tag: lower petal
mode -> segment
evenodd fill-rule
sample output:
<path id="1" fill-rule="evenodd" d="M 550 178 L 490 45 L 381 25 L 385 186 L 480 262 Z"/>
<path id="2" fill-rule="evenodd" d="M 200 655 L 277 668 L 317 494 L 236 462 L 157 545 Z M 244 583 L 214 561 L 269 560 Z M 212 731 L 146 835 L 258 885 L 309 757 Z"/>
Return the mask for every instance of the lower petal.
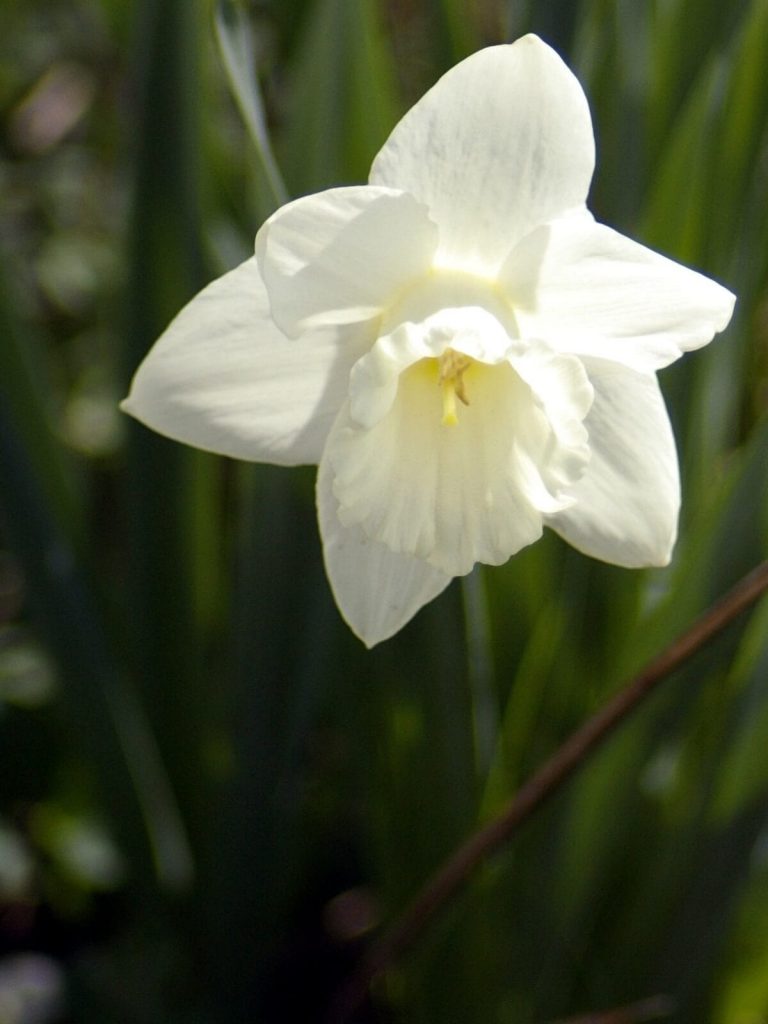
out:
<path id="1" fill-rule="evenodd" d="M 180 312 L 140 365 L 122 409 L 161 434 L 196 447 L 241 459 L 288 465 L 318 463 L 331 425 L 346 396 L 350 367 L 373 343 L 363 326 L 313 331 L 291 341 L 272 322 L 266 292 L 254 257 L 207 286 Z"/>
<path id="2" fill-rule="evenodd" d="M 361 526 L 368 536 L 391 550 L 420 558 L 450 576 L 467 574 L 476 562 L 499 565 L 542 534 L 542 499 L 548 511 L 563 507 L 547 490 L 544 478 L 536 471 L 535 459 L 522 460 L 517 451 L 521 442 L 543 450 L 550 427 L 526 385 L 508 363 L 490 366 L 476 362 L 463 374 L 469 405 L 460 407 L 457 424 L 445 425 L 436 359 L 425 359 L 404 370 L 399 379 L 397 398 L 388 413 L 369 430 L 356 424 L 345 406 L 329 436 L 325 457 L 334 471 L 334 494 L 339 501 L 341 521 L 348 526 Z"/>
<path id="3" fill-rule="evenodd" d="M 445 589 L 452 578 L 419 559 L 390 551 L 385 545 L 369 539 L 359 527 L 344 527 L 338 517 L 338 503 L 332 492 L 332 472 L 327 460 L 321 462 L 317 482 L 317 507 L 327 575 L 338 607 L 343 617 L 352 630 L 369 648 L 395 634 L 425 605 Z"/>
<path id="4" fill-rule="evenodd" d="M 584 359 L 584 364 L 594 389 L 594 402 L 585 422 L 589 435 L 591 459 L 584 475 L 570 490 L 575 500 L 572 506 L 546 519 L 546 524 L 584 554 L 625 567 L 660 566 L 669 562 L 676 537 L 680 497 L 678 465 L 675 443 L 666 409 L 655 375 L 631 370 L 616 363 L 595 359 Z"/>

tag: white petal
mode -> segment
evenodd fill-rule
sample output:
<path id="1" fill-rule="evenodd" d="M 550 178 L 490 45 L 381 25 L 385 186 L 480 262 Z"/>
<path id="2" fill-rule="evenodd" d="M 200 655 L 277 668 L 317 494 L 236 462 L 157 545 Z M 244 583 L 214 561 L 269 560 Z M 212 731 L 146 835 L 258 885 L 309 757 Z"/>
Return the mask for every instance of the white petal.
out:
<path id="1" fill-rule="evenodd" d="M 546 434 L 531 428 L 535 422 L 523 419 L 518 426 L 518 449 L 534 460 L 552 493 L 558 493 L 581 476 L 590 456 L 588 437 L 584 422 L 593 402 L 593 389 L 581 361 L 573 356 L 555 352 L 537 340 L 531 339 L 511 351 L 509 357 L 511 365 L 530 388 L 535 403 L 542 411 L 550 429 Z"/>
<path id="2" fill-rule="evenodd" d="M 299 199 L 279 209 L 261 229 L 256 239 L 256 254 L 269 294 L 273 317 L 283 331 L 292 336 L 311 326 L 349 323 L 377 316 L 399 290 L 428 271 L 437 243 L 437 229 L 429 219 L 425 207 L 409 195 L 386 188 L 359 186 L 334 189 Z"/>
<path id="3" fill-rule="evenodd" d="M 671 427 L 655 375 L 638 372 L 608 361 L 587 358 L 585 365 L 596 395 L 586 422 L 592 456 L 586 472 L 571 490 L 576 502 L 571 507 L 548 518 L 545 522 L 582 553 L 617 565 L 632 567 L 668 564 L 676 537 L 680 495 L 677 455 Z"/>
<path id="4" fill-rule="evenodd" d="M 456 425 L 445 425 L 436 359 L 418 361 L 400 374 L 397 398 L 386 415 L 369 429 L 361 428 L 344 409 L 330 434 L 324 458 L 332 465 L 340 519 L 346 526 L 360 525 L 368 536 L 395 551 L 416 556 L 451 576 L 467 574 L 476 562 L 498 565 L 542 534 L 542 513 L 562 508 L 569 500 L 551 492 L 546 457 L 556 460 L 550 425 L 523 380 L 507 362 L 492 366 L 474 362 L 464 373 L 464 386 L 470 405 L 460 408 Z"/>
<path id="5" fill-rule="evenodd" d="M 474 54 L 449 71 L 400 121 L 374 162 L 370 177 L 371 183 L 406 190 L 426 204 L 441 233 L 438 260 L 442 264 L 493 276 L 513 246 L 537 225 L 585 203 L 594 166 L 594 141 L 587 102 L 580 84 L 556 53 L 539 39 L 530 34 L 509 45 L 492 47 Z"/>
<path id="6" fill-rule="evenodd" d="M 135 375 L 129 395 L 121 407 L 149 427 L 167 436 L 202 449 L 243 459 L 289 465 L 318 462 L 330 427 L 346 396 L 350 367 L 373 342 L 361 328 L 319 331 L 298 340 L 288 340 L 271 321 L 266 293 L 254 257 L 210 284 L 180 312 L 148 354 Z"/>
<path id="7" fill-rule="evenodd" d="M 517 246 L 502 270 L 501 281 L 512 303 L 523 334 L 544 338 L 558 350 L 616 360 L 640 370 L 655 370 L 676 360 L 683 352 L 703 346 L 728 324 L 736 298 L 719 284 L 631 240 L 586 216 L 566 218 L 538 228 Z"/>
<path id="8" fill-rule="evenodd" d="M 369 647 L 387 639 L 402 628 L 423 606 L 443 591 L 452 579 L 421 560 L 406 555 L 393 553 L 384 545 L 368 539 L 359 527 L 343 527 L 338 517 L 338 503 L 332 494 L 332 473 L 326 460 L 320 464 L 317 485 L 317 501 L 320 530 L 323 540 L 326 570 L 336 602 L 343 617 L 355 634 Z"/>

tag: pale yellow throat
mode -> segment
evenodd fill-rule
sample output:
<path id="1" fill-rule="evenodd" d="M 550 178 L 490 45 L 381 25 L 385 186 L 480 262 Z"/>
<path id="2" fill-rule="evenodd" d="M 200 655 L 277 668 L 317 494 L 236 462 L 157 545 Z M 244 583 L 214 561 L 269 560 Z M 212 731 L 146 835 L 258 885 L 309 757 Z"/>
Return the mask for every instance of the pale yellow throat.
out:
<path id="1" fill-rule="evenodd" d="M 463 375 L 473 362 L 471 358 L 448 347 L 438 359 L 438 383 L 442 389 L 443 411 L 442 421 L 443 425 L 452 426 L 458 423 L 456 399 L 465 405 L 469 406 L 469 401 L 466 395 Z"/>

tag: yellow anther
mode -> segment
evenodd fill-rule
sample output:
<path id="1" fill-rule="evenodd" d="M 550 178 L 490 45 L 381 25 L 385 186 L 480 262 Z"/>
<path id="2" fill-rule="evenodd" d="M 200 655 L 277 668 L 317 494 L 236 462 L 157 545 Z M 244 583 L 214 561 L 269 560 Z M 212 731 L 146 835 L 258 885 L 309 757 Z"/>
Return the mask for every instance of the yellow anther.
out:
<path id="1" fill-rule="evenodd" d="M 463 374 L 469 367 L 472 361 L 469 357 L 448 347 L 438 359 L 438 382 L 442 389 L 443 395 L 443 411 L 442 424 L 451 426 L 458 424 L 456 397 L 465 405 L 469 405 L 464 388 Z"/>

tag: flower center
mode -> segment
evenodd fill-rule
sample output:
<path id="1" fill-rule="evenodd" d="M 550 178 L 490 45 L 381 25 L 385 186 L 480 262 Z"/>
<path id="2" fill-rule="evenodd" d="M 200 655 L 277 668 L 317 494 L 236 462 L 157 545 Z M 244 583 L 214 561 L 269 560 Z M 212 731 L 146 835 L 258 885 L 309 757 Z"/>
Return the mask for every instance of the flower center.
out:
<path id="1" fill-rule="evenodd" d="M 513 350 L 518 353 L 525 351 L 512 310 L 490 282 L 465 275 L 440 271 L 417 281 L 391 304 L 378 322 L 378 336 L 371 348 L 358 359 L 350 373 L 350 410 L 352 418 L 361 428 L 370 429 L 390 412 L 397 398 L 401 378 L 410 367 L 420 364 L 419 376 L 431 385 L 423 396 L 437 427 L 457 425 L 459 418 L 474 420 L 474 405 L 480 395 L 486 367 L 492 368 L 508 361 Z M 458 413 L 459 403 L 469 406 L 471 392 L 473 409 Z"/>
<path id="2" fill-rule="evenodd" d="M 466 407 L 470 404 L 465 391 L 463 376 L 472 363 L 471 358 L 448 347 L 438 358 L 438 383 L 442 389 L 443 407 L 442 424 L 448 426 L 452 426 L 458 423 L 456 400 L 458 398 Z"/>

